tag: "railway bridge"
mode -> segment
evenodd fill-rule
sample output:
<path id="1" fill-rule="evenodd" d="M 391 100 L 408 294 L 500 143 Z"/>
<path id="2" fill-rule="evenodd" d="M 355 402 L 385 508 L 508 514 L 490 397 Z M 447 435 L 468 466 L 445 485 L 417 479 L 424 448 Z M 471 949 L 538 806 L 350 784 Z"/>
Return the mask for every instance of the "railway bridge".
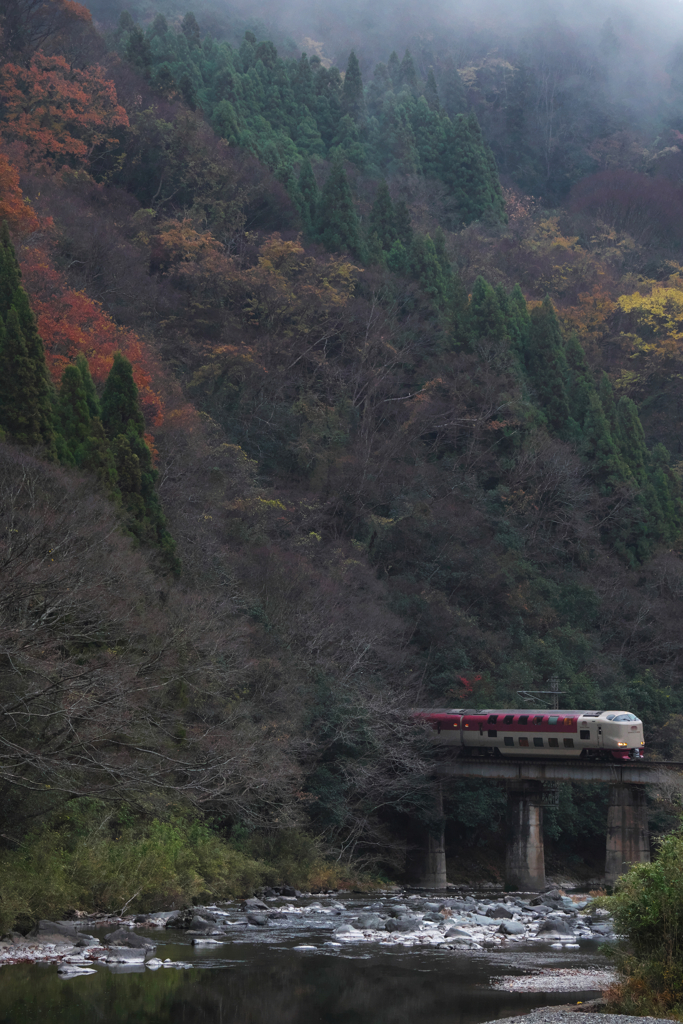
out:
<path id="1" fill-rule="evenodd" d="M 422 828 L 414 837 L 409 868 L 414 884 L 431 888 L 446 888 L 446 855 L 444 839 L 443 790 L 449 779 L 477 778 L 494 780 L 507 786 L 507 816 L 506 887 L 520 891 L 541 891 L 546 887 L 543 838 L 543 806 L 549 803 L 559 782 L 603 782 L 611 787 L 607 819 L 605 883 L 610 885 L 634 863 L 649 863 L 650 851 L 645 786 L 661 781 L 664 773 L 683 773 L 683 762 L 611 761 L 472 757 L 439 762 L 435 770 L 437 810 L 434 826 Z"/>

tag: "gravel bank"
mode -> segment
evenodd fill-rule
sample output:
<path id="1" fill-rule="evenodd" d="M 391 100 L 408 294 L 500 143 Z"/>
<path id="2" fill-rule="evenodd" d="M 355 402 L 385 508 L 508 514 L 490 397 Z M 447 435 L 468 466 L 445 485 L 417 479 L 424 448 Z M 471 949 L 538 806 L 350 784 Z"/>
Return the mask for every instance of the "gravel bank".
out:
<path id="1" fill-rule="evenodd" d="M 670 1018 L 643 1017 L 614 1014 L 602 1014 L 560 1011 L 554 1011 L 550 1008 L 543 1008 L 522 1016 L 515 1016 L 487 1022 L 485 1024 L 604 1024 L 647 1024 L 670 1024 Z"/>
<path id="2" fill-rule="evenodd" d="M 607 969 L 566 968 L 558 969 L 547 968 L 529 975 L 499 977 L 492 982 L 492 988 L 509 992 L 572 992 L 603 991 L 611 984 L 617 980 L 617 974 Z"/>

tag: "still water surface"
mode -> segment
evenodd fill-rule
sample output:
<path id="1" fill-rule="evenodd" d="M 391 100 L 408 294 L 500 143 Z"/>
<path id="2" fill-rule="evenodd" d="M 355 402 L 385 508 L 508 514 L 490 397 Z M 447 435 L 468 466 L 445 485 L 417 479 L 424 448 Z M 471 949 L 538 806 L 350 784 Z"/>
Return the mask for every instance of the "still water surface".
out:
<path id="1" fill-rule="evenodd" d="M 527 1011 L 533 1007 L 591 998 L 598 993 L 516 994 L 494 991 L 488 986 L 492 977 L 524 971 L 537 966 L 578 967 L 607 966 L 592 942 L 573 955 L 519 945 L 513 949 L 480 952 L 432 949 L 380 949 L 371 946 L 295 951 L 292 947 L 308 939 L 320 943 L 320 935 L 296 933 L 232 941 L 219 946 L 195 948 L 175 932 L 151 932 L 159 943 L 156 956 L 188 965 L 184 968 L 162 968 L 154 972 L 142 966 L 98 966 L 94 975 L 62 979 L 55 965 L 11 965 L 0 970 L 0 1024 L 221 1024 L 414 1024 L 420 1020 L 433 1024 L 474 1024 Z"/>

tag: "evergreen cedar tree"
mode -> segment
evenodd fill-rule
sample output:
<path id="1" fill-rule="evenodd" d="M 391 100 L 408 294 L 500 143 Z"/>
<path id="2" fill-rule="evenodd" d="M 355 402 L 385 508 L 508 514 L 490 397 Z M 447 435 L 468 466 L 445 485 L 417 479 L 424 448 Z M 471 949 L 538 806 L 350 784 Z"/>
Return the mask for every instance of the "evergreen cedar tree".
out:
<path id="1" fill-rule="evenodd" d="M 337 153 L 334 159 L 317 204 L 316 225 L 316 236 L 329 251 L 336 252 L 347 250 L 361 262 L 365 257 L 365 247 L 341 153 Z"/>
<path id="2" fill-rule="evenodd" d="M 152 455 L 144 435 L 145 426 L 131 364 L 121 353 L 116 353 L 100 401 L 84 355 L 79 356 L 75 364 L 65 367 L 58 394 L 52 387 L 47 370 L 44 348 L 27 295 L 21 284 L 21 275 L 6 221 L 0 233 L 0 433 L 5 440 L 43 452 L 44 457 L 94 474 L 107 494 L 120 506 L 126 530 L 140 542 L 159 547 L 165 567 L 177 572 L 179 565 L 156 489 L 158 472 L 154 469 Z"/>
<path id="3" fill-rule="evenodd" d="M 26 293 L 21 285 L 21 275 L 6 220 L 0 234 L 0 428 L 6 436 L 20 444 L 42 448 L 50 459 L 55 457 L 55 446 L 49 378 L 42 344 Z"/>
<path id="4" fill-rule="evenodd" d="M 351 52 L 343 78 L 335 67 L 326 68 L 317 56 L 283 61 L 271 42 L 260 42 L 248 31 L 239 49 L 202 39 L 196 20 L 188 15 L 178 32 L 159 16 L 145 32 L 125 12 L 120 18 L 116 41 L 120 50 L 166 99 L 179 95 L 191 109 L 200 109 L 221 137 L 250 151 L 282 179 L 300 212 L 304 233 L 328 246 L 350 236 L 356 260 L 366 247 L 373 259 L 378 251 L 369 231 L 361 243 L 356 241 L 356 230 L 348 211 L 326 209 L 324 225 L 311 205 L 311 173 L 305 161 L 330 160 L 331 191 L 344 192 L 337 158 L 378 179 L 396 173 L 416 173 L 444 182 L 454 202 L 453 228 L 481 218 L 495 223 L 505 221 L 504 204 L 495 163 L 474 115 L 466 113 L 465 91 L 456 67 L 446 63 L 438 82 L 432 68 L 422 82 L 409 50 L 401 59 L 393 52 L 386 66 L 379 64 L 369 88 L 365 86 L 356 54 Z M 149 180 L 150 196 L 138 196 L 144 205 L 150 205 L 159 182 Z M 410 245 L 398 232 L 404 249 Z M 392 249 L 381 240 L 383 252 Z"/>
<path id="5" fill-rule="evenodd" d="M 683 497 L 679 481 L 671 471 L 669 454 L 662 444 L 648 451 L 636 404 L 626 396 L 615 402 L 612 386 L 605 373 L 596 382 L 576 333 L 565 340 L 551 300 L 547 297 L 530 311 L 518 284 L 508 293 L 503 287 L 493 288 L 482 276 L 476 280 L 469 300 L 457 274 L 450 269 L 440 241 L 435 245 L 428 236 L 420 239 L 421 286 L 436 302 L 442 301 L 450 319 L 455 344 L 462 349 L 474 351 L 481 342 L 491 342 L 508 351 L 513 372 L 519 377 L 529 402 L 536 407 L 549 433 L 573 444 L 584 459 L 587 475 L 609 504 L 628 494 L 633 498 L 630 512 L 613 527 L 606 516 L 603 537 L 630 565 L 641 563 L 651 556 L 657 544 L 672 544 L 683 528 Z M 378 211 L 386 206 L 386 197 L 382 196 Z"/>

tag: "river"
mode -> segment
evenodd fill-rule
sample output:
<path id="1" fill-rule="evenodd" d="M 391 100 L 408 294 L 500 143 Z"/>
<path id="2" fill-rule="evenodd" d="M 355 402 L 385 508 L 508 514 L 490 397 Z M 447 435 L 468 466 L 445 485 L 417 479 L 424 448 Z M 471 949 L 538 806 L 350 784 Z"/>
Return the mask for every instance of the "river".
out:
<path id="1" fill-rule="evenodd" d="M 156 957 L 170 964 L 154 970 L 142 965 L 95 965 L 95 973 L 74 977 L 60 976 L 56 964 L 21 964 L 0 969 L 0 1024 L 206 1024 L 413 1024 L 422 1020 L 434 1024 L 473 1024 L 526 1012 L 534 1007 L 592 999 L 599 992 L 515 993 L 494 990 L 490 983 L 503 975 L 523 974 L 541 968 L 604 968 L 609 966 L 594 940 L 582 941 L 578 950 L 557 950 L 524 942 L 496 949 L 468 950 L 345 943 L 339 948 L 326 947 L 326 923 L 314 914 L 273 929 L 244 928 L 216 946 L 193 946 L 187 935 L 169 930 L 139 931 L 157 941 Z M 369 897 L 348 895 L 342 898 L 349 910 L 367 904 Z M 313 949 L 294 949 L 309 942 Z"/>

